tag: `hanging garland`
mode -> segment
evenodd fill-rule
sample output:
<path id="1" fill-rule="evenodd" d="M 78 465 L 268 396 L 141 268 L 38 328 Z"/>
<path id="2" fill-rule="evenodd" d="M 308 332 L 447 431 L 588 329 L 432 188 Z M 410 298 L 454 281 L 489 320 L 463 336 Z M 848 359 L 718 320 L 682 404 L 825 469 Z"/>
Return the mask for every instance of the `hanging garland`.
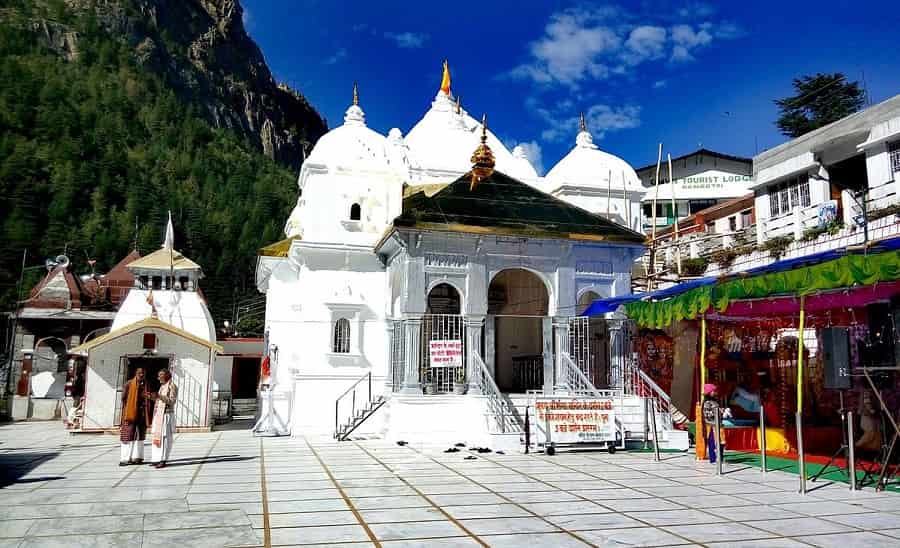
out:
<path id="1" fill-rule="evenodd" d="M 834 260 L 792 270 L 721 282 L 713 285 L 696 288 L 664 301 L 637 301 L 624 304 L 627 315 L 640 326 L 659 329 L 666 327 L 677 321 L 696 318 L 713 307 L 722 313 L 733 301 L 779 295 L 808 295 L 817 291 L 900 280 L 900 251 L 890 251 L 872 255 L 848 255 Z"/>

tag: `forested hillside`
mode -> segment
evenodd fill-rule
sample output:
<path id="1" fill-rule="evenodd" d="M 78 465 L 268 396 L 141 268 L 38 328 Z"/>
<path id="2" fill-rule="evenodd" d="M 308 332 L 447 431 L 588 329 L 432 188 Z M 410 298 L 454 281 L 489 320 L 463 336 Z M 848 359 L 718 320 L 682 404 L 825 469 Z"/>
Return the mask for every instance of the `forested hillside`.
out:
<path id="1" fill-rule="evenodd" d="M 132 41 L 110 33 L 94 10 L 73 10 L 61 1 L 44 3 L 22 2 L 0 9 L 0 311 L 13 308 L 23 248 L 28 250 L 29 266 L 66 251 L 80 273 L 90 272 L 88 258 L 96 260 L 96 272 L 104 272 L 127 254 L 135 243 L 143 254 L 160 247 L 167 209 L 172 211 L 176 229 L 176 247 L 203 266 L 207 278 L 201 284 L 218 323 L 230 316 L 234 300 L 254 294 L 255 251 L 261 246 L 281 238 L 282 225 L 296 199 L 295 171 L 278 165 L 259 150 L 257 143 L 236 131 L 213 126 L 203 109 L 166 82 L 166 76 L 141 63 Z M 33 269 L 27 286 L 43 273 Z M 60 54 L 60 43 L 69 51 Z"/>

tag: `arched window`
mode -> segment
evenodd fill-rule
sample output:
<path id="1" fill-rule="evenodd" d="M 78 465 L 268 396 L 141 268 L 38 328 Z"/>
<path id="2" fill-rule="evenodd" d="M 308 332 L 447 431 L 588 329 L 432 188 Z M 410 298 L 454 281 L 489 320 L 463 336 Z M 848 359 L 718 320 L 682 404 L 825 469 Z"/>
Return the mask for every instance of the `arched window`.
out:
<path id="1" fill-rule="evenodd" d="M 350 214 L 350 220 L 357 221 L 361 219 L 361 207 L 358 203 L 354 203 L 351 207 Z"/>
<path id="2" fill-rule="evenodd" d="M 350 353 L 350 324 L 349 320 L 345 318 L 341 318 L 335 322 L 334 331 L 332 353 Z"/>

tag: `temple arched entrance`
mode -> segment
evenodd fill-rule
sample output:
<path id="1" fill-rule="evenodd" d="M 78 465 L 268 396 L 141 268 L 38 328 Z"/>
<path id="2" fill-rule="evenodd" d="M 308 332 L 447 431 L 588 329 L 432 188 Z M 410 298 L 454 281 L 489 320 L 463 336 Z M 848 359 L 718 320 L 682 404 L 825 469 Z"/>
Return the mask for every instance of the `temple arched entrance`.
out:
<path id="1" fill-rule="evenodd" d="M 493 329 L 492 341 L 486 341 L 488 349 L 493 341 L 494 379 L 501 391 L 519 393 L 543 388 L 545 323 L 548 323 L 549 295 L 546 283 L 536 273 L 520 268 L 502 270 L 491 281 L 488 291 L 488 321 Z"/>

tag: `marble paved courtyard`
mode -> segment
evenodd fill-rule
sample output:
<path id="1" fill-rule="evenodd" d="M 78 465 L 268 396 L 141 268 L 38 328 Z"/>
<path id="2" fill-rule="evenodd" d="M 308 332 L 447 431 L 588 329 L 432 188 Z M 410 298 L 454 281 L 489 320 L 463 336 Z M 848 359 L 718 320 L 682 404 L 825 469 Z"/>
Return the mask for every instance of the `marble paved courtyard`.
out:
<path id="1" fill-rule="evenodd" d="M 729 465 L 721 478 L 709 464 L 695 462 L 692 456 L 667 454 L 657 463 L 650 454 L 590 452 L 545 455 L 497 454 L 443 453 L 444 447 L 422 447 L 413 440 L 405 448 L 379 440 L 337 443 L 327 439 L 253 438 L 245 429 L 178 435 L 170 468 L 118 467 L 117 437 L 110 435 L 68 435 L 58 423 L 0 424 L 0 547 L 165 546 L 169 547 L 322 545 L 363 547 L 536 546 L 822 546 L 827 547 L 900 546 L 900 495 L 866 489 L 852 495 L 844 484 L 816 483 L 808 496 L 797 495 L 797 476 Z"/>

